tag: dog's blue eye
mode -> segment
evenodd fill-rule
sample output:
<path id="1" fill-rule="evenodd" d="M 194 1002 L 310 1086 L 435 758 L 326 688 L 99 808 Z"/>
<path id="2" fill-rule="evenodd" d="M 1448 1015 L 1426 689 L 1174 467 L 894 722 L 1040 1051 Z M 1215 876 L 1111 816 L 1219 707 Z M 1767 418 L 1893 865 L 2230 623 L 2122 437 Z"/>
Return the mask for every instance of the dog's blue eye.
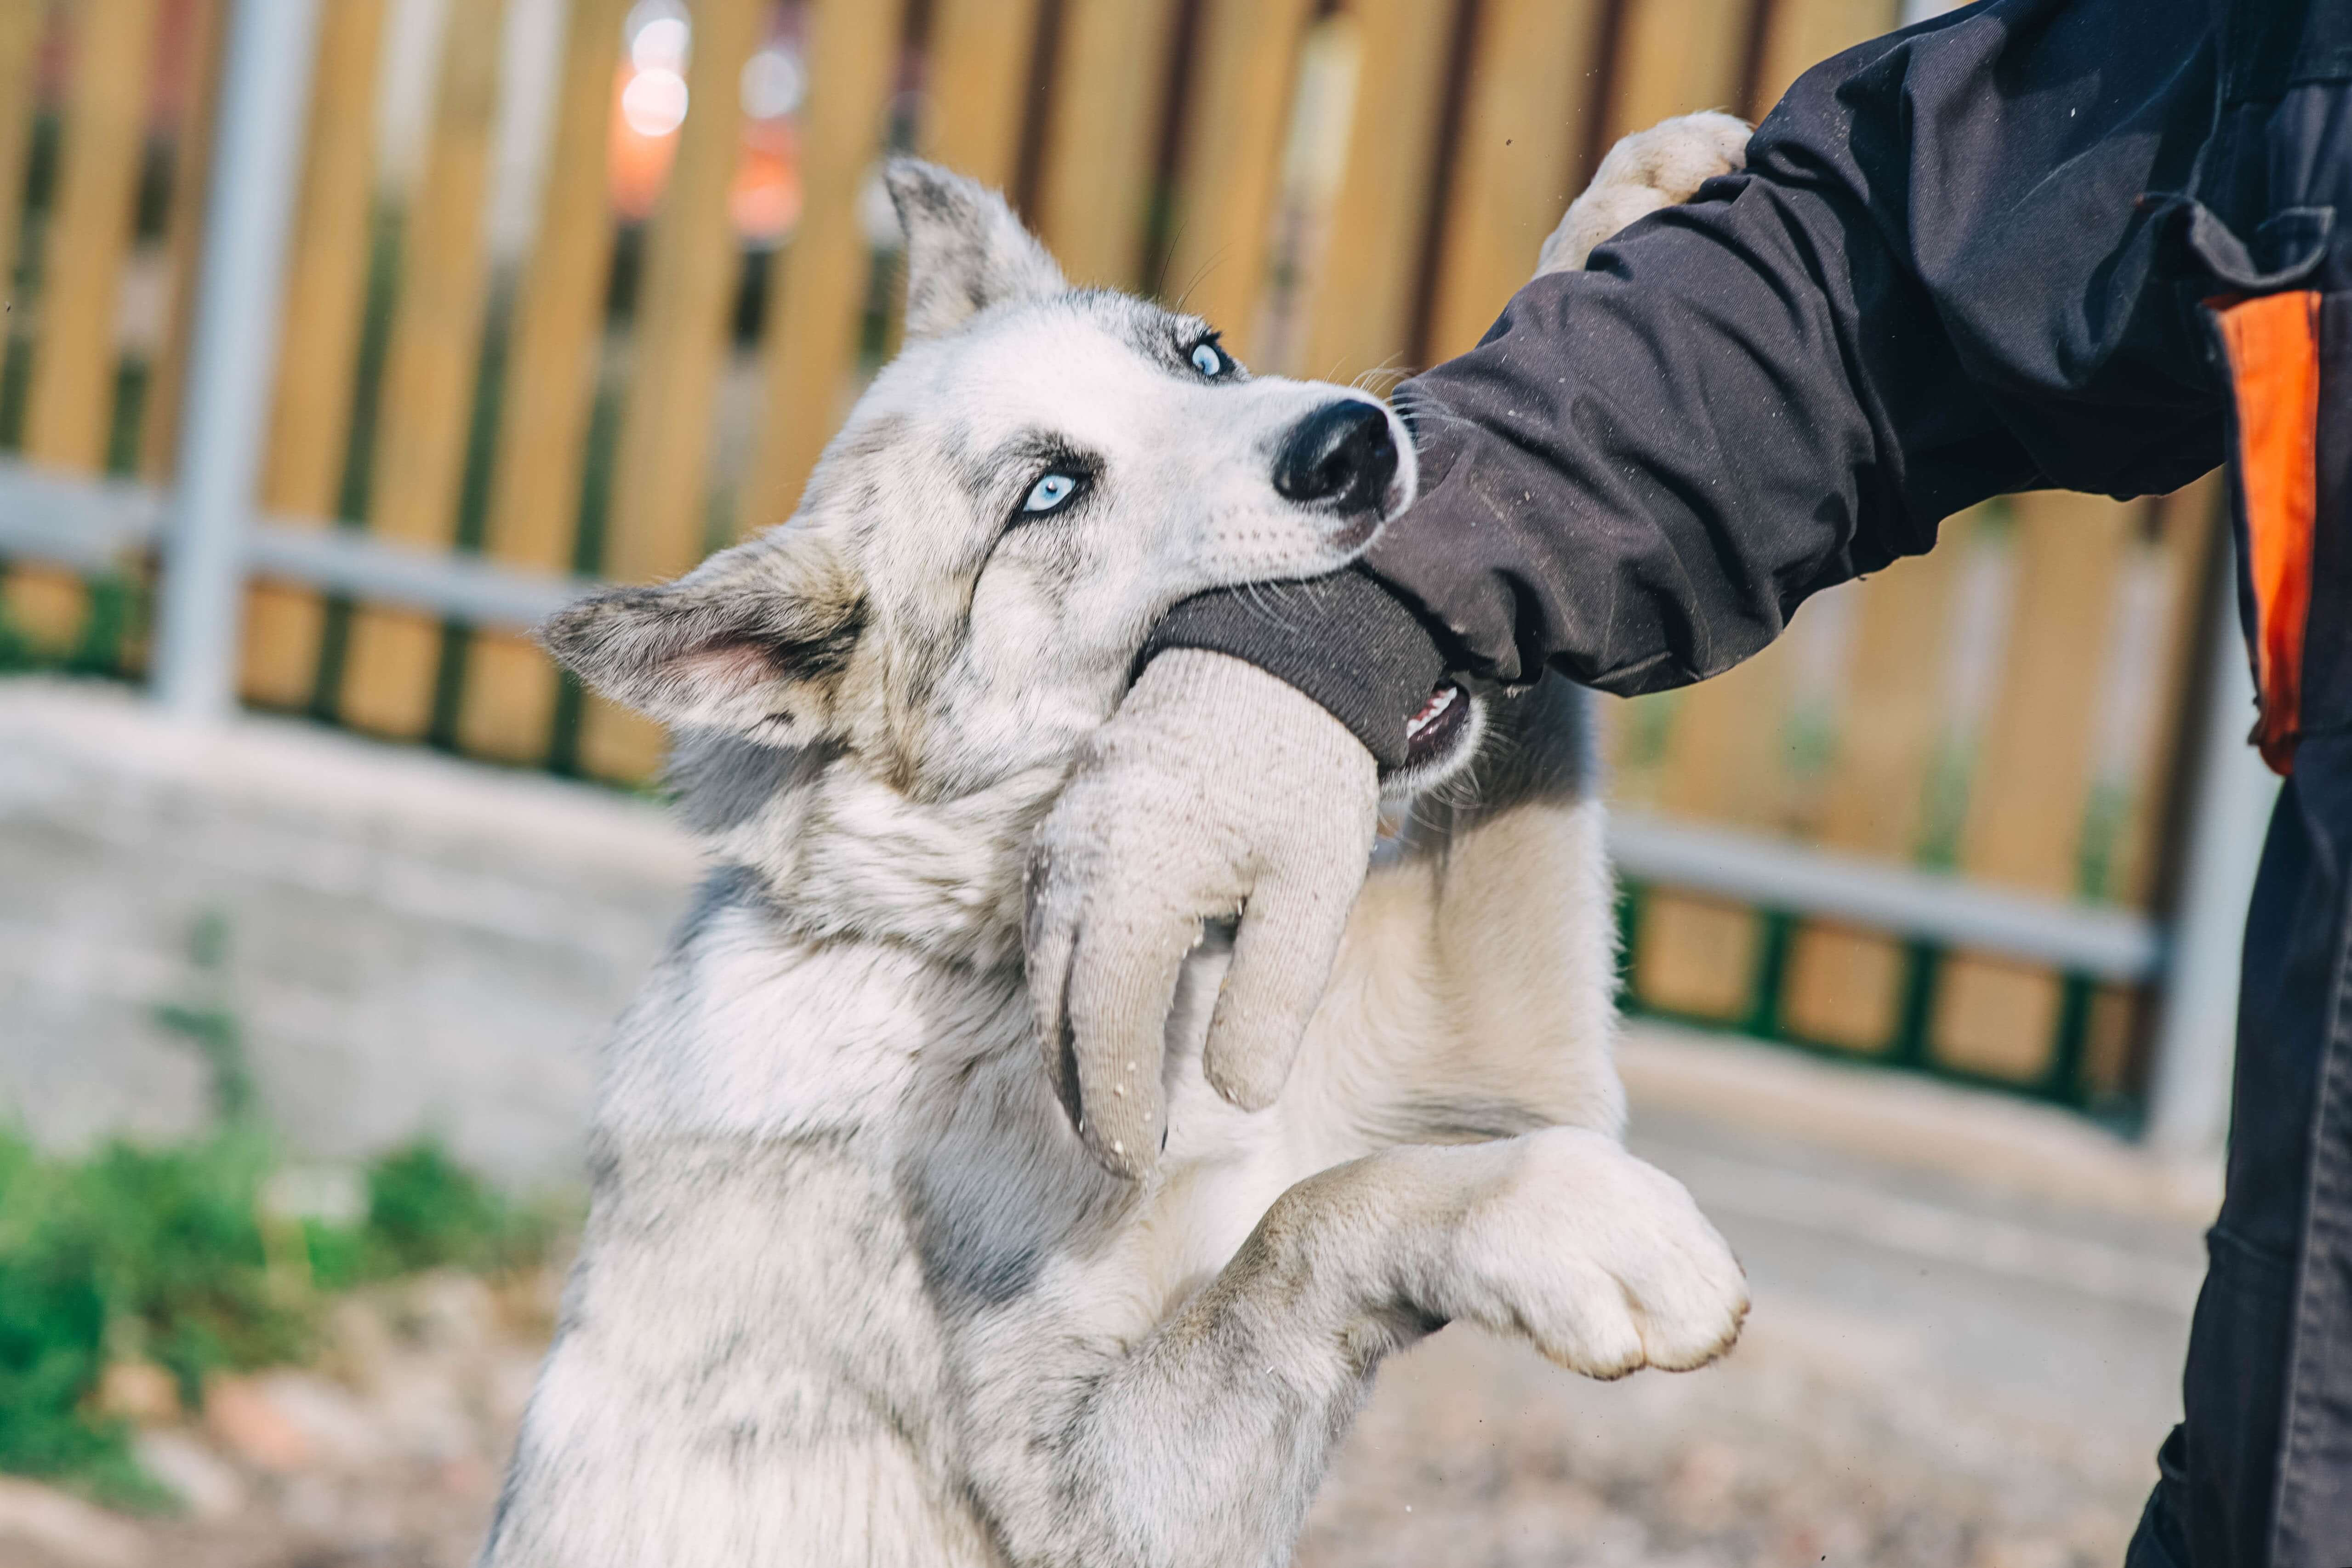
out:
<path id="1" fill-rule="evenodd" d="M 1204 341 L 1192 350 L 1190 357 L 1192 365 L 1205 377 L 1215 377 L 1223 374 L 1224 366 L 1223 357 L 1213 344 Z"/>
<path id="2" fill-rule="evenodd" d="M 1078 487 L 1076 477 L 1058 472 L 1046 474 L 1035 483 L 1026 496 L 1023 507 L 1024 513 L 1039 514 L 1051 512 L 1059 509 L 1070 500 Z"/>

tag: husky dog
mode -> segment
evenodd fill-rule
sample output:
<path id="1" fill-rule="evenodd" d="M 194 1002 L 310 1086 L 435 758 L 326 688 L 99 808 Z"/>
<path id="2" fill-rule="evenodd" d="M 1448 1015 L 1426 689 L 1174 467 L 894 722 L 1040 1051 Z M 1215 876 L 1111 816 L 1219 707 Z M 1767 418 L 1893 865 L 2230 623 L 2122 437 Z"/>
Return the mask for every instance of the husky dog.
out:
<path id="1" fill-rule="evenodd" d="M 1259 1565 L 1286 1562 L 1321 1474 L 1383 1358 L 1456 1319 L 1527 1339 L 1559 1363 L 1597 1377 L 1703 1364 L 1732 1343 L 1748 1304 L 1740 1268 L 1680 1185 L 1621 1147 L 1622 1094 L 1612 1066 L 1612 905 L 1585 706 L 1556 680 L 1515 698 L 1443 689 L 1420 724 L 1398 795 L 1454 772 L 1362 889 L 1339 968 L 1279 1102 L 1249 1114 L 1205 1086 L 1201 1047 L 1225 959 L 1208 943 L 1191 961 L 1166 1037 L 1167 1145 L 1140 1184 L 1100 1169 L 1070 1130 L 1040 1061 L 1021 973 L 1022 869 L 1028 838 L 1085 742 L 1114 711 L 1154 617 L 1201 590 L 1307 577 L 1345 565 L 1414 494 L 1411 440 L 1385 405 L 1350 388 L 1245 374 L 1202 321 L 1114 292 L 1072 289 L 998 197 L 939 168 L 900 161 L 887 174 L 908 246 L 908 348 L 873 383 L 821 461 L 794 519 L 667 585 L 606 592 L 553 618 L 545 640 L 591 686 L 679 728 L 680 807 L 718 864 L 667 957 L 616 1028 L 593 1139 L 593 1208 L 482 1560 L 490 1568 L 746 1568 L 779 1564 Z"/>

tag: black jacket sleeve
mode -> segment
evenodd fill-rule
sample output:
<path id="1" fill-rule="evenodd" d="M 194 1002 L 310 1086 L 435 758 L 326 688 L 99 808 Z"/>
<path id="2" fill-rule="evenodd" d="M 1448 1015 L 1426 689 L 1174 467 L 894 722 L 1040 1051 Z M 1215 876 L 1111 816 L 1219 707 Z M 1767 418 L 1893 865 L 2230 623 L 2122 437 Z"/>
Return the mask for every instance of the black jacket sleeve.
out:
<path id="1" fill-rule="evenodd" d="M 1931 546 L 1940 520 L 1994 493 L 2053 486 L 2128 496 L 2174 489 L 2220 461 L 2223 407 L 2185 306 L 2189 286 L 2168 266 L 2170 220 L 2148 195 L 2186 189 L 2215 116 L 2215 68 L 2206 0 L 1993 0 L 1858 47 L 1809 71 L 1758 129 L 1745 172 L 1709 183 L 1694 201 L 1633 225 L 1579 272 L 1538 279 L 1515 296 L 1479 347 L 1401 388 L 1423 465 L 1422 499 L 1373 545 L 1367 566 L 1418 618 L 1449 668 L 1527 680 L 1549 662 L 1580 681 L 1624 695 L 1668 688 L 1717 674 L 1767 645 L 1808 595 Z M 1427 665 L 1348 658 L 1360 618 L 1345 595 L 1246 636 L 1223 635 L 1200 601 L 1171 615 L 1160 644 L 1215 647 L 1299 679 L 1277 643 L 1321 642 L 1303 685 L 1385 755 L 1401 748 L 1403 720 L 1427 695 L 1397 672 Z"/>

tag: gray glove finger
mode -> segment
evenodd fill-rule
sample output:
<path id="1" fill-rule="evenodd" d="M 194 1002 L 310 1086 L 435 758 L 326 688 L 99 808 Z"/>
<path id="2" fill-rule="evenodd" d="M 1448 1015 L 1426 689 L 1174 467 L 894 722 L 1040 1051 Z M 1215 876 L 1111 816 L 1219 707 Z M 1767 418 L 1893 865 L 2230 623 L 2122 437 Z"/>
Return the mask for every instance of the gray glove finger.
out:
<path id="1" fill-rule="evenodd" d="M 1244 910 L 1233 956 L 1213 1014 L 1202 1059 L 1203 1075 L 1222 1098 L 1245 1110 L 1261 1110 L 1273 1103 L 1286 1081 L 1309 1021 L 1319 1004 L 1364 875 L 1374 824 L 1368 817 L 1360 842 L 1330 847 L 1324 854 L 1299 854 L 1260 880 Z"/>
<path id="2" fill-rule="evenodd" d="M 1036 1036 L 1048 1078 L 1066 1113 L 1075 1125 L 1080 1117 L 1079 1086 L 1068 1046 L 1070 1028 L 1066 1004 L 1083 899 L 1068 862 L 1042 843 L 1033 852 L 1027 868 L 1027 916 L 1025 924 L 1026 981 Z"/>
<path id="3" fill-rule="evenodd" d="M 1139 1179 L 1156 1163 L 1164 1133 L 1164 1098 L 1160 1077 L 1166 1026 L 1183 960 L 1199 937 L 1198 921 L 1170 914 L 1171 906 L 1163 904 L 1146 912 L 1094 907 L 1081 925 L 1069 973 L 1064 1027 L 1056 1055 L 1059 1070 L 1076 1079 L 1077 1104 L 1074 1113 L 1081 1136 L 1098 1162 L 1115 1173 Z"/>

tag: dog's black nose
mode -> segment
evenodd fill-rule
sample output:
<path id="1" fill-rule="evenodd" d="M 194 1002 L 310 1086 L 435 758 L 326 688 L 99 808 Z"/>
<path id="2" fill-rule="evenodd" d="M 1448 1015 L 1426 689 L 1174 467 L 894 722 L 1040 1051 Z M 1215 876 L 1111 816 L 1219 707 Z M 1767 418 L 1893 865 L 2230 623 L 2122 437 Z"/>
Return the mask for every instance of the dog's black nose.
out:
<path id="1" fill-rule="evenodd" d="M 1358 399 L 1339 399 L 1325 405 L 1303 419 L 1285 440 L 1276 460 L 1272 482 L 1279 494 L 1295 502 L 1327 504 L 1342 510 L 1377 510 L 1384 503 L 1400 461 L 1384 409 Z"/>

